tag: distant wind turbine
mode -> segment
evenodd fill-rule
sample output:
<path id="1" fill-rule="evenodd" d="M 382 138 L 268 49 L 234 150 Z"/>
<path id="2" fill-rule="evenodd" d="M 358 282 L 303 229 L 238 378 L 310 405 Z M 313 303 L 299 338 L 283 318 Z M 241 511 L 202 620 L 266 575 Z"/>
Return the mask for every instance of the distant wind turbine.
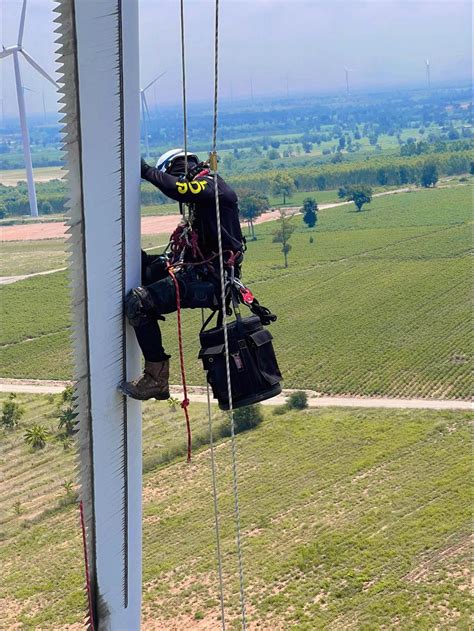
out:
<path id="1" fill-rule="evenodd" d="M 140 89 L 141 113 L 143 124 L 144 134 L 146 153 L 146 157 L 149 158 L 149 150 L 148 127 L 148 120 L 150 116 L 148 105 L 146 97 L 146 91 L 153 85 L 162 77 L 167 73 L 164 71 L 149 83 L 145 87 Z"/>
<path id="2" fill-rule="evenodd" d="M 430 69 L 430 63 L 428 58 L 426 59 L 425 60 L 426 74 L 428 89 L 431 89 Z"/>
<path id="3" fill-rule="evenodd" d="M 352 69 L 345 67 L 344 68 L 345 72 L 346 86 L 347 95 L 349 95 L 350 91 L 349 82 L 349 73 L 353 71 Z"/>
<path id="4" fill-rule="evenodd" d="M 5 58 L 11 54 L 13 57 L 17 96 L 24 154 L 31 216 L 38 216 L 38 212 L 35 186 L 33 176 L 33 171 L 25 105 L 24 90 L 22 83 L 19 60 L 20 53 L 32 67 L 57 88 L 57 84 L 54 80 L 27 52 L 22 45 L 23 39 L 27 0 L 23 0 L 18 36 L 17 45 L 8 47 L 3 46 L 3 50 L 0 53 L 0 59 Z"/>

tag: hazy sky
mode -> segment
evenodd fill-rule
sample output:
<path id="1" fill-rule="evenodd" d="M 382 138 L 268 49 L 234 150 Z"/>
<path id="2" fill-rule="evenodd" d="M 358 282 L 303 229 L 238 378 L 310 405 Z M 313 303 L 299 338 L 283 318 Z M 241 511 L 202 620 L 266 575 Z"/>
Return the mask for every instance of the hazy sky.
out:
<path id="1" fill-rule="evenodd" d="M 290 93 L 343 91 L 345 87 L 344 65 L 352 68 L 351 85 L 353 90 L 401 85 L 406 86 L 423 86 L 425 82 L 424 59 L 429 57 L 433 84 L 455 81 L 467 81 L 471 75 L 471 2 L 462 0 L 369 0 L 363 1 L 315 0 L 221 0 L 221 97 L 249 98 L 251 77 L 255 97 L 287 94 L 287 76 Z M 148 94 L 150 103 L 170 104 L 180 100 L 180 75 L 179 0 L 140 0 L 140 26 L 141 84 L 145 84 L 162 71 L 167 73 Z M 212 92 L 213 16 L 214 4 L 212 0 L 185 0 L 186 16 L 188 92 L 190 100 L 208 100 Z M 29 0 L 24 39 L 25 49 L 51 74 L 55 72 L 53 0 Z M 41 112 L 43 89 L 48 110 L 55 110 L 54 89 L 22 61 L 23 84 L 36 92 L 27 93 L 27 107 L 30 112 Z M 2 0 L 2 43 L 6 46 L 16 43 L 22 0 Z M 12 61 L 10 57 L 0 62 L 3 105 L 6 116 L 17 112 Z"/>

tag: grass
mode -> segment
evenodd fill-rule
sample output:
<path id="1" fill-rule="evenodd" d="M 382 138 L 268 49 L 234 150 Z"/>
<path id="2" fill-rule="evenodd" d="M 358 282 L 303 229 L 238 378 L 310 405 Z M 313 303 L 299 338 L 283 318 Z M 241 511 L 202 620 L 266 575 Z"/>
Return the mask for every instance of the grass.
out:
<path id="1" fill-rule="evenodd" d="M 286 203 L 284 206 L 282 196 L 269 195 L 270 207 L 284 207 L 285 205 L 290 207 L 295 206 L 302 206 L 305 198 L 315 198 L 318 204 L 341 202 L 337 195 L 337 191 L 333 190 L 325 191 L 320 191 L 316 190 L 314 191 L 298 191 L 294 193 L 286 199 Z"/>
<path id="2" fill-rule="evenodd" d="M 268 411 L 261 427 L 238 436 L 239 484 L 247 605 L 250 623 L 257 628 L 275 629 L 424 628 L 469 629 L 471 601 L 468 590 L 470 555 L 469 540 L 472 501 L 469 414 L 458 412 L 325 409 L 274 416 Z M 21 428 L 3 435 L 0 444 L 2 515 L 2 543 L 3 615 L 10 626 L 15 622 L 25 629 L 52 629 L 81 622 L 85 608 L 80 533 L 76 508 L 64 501 L 63 480 L 73 478 L 72 454 L 51 441 L 43 452 L 30 452 L 21 440 L 26 425 L 39 421 L 52 425 L 53 397 L 19 396 L 28 410 Z M 181 456 L 165 466 L 149 466 L 144 477 L 144 525 L 143 628 L 192 628 L 193 621 L 203 619 L 209 628 L 219 628 L 211 491 L 208 448 L 199 449 L 189 467 Z M 238 591 L 229 442 L 224 440 L 216 448 L 226 608 L 229 629 L 238 629 Z M 175 417 L 163 403 L 145 407 L 144 438 L 145 462 L 158 457 L 170 444 L 184 442 L 184 426 L 178 412 Z M 193 405 L 190 411 L 195 428 L 204 428 L 205 406 Z M 20 501 L 20 515 L 14 506 Z"/>
<path id="3" fill-rule="evenodd" d="M 38 167 L 34 168 L 34 177 L 36 182 L 42 182 L 54 179 L 61 179 L 64 175 L 65 171 L 59 166 L 54 167 Z M 18 181 L 26 181 L 26 173 L 25 169 L 12 169 L 10 170 L 0 170 L 0 183 L 9 186 L 16 186 Z"/>
<path id="4" fill-rule="evenodd" d="M 279 315 L 278 322 L 271 327 L 286 387 L 311 388 L 325 393 L 379 396 L 414 396 L 444 398 L 469 398 L 471 388 L 469 365 L 472 354 L 470 330 L 470 186 L 434 189 L 377 198 L 361 213 L 354 212 L 352 205 L 321 211 L 317 229 L 309 231 L 298 218 L 293 219 L 298 229 L 291 238 L 290 267 L 285 269 L 278 245 L 272 243 L 273 223 L 257 225 L 257 242 L 249 242 L 243 277 L 261 301 Z M 2 351 L 3 377 L 70 378 L 67 338 L 67 300 L 65 276 L 57 275 L 34 279 L 2 288 L 6 322 Z M 202 369 L 197 359 L 199 314 L 192 311 L 185 316 L 184 336 L 189 380 L 196 385 L 204 382 Z M 168 351 L 177 359 L 175 316 L 169 316 L 163 328 Z M 179 383 L 178 366 L 174 359 L 172 380 Z M 149 238 L 147 247 L 156 244 Z"/>
<path id="5" fill-rule="evenodd" d="M 45 271 L 53 269 L 58 269 L 67 265 L 64 243 L 63 239 L 53 239 L 55 240 L 25 241 L 2 242 L 0 252 L 0 276 L 11 276 L 29 274 Z"/>

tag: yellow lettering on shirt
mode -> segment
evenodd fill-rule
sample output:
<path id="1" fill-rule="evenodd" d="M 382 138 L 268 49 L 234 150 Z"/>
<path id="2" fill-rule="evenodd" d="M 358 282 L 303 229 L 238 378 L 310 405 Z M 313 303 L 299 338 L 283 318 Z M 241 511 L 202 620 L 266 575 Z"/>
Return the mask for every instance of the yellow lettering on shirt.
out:
<path id="1" fill-rule="evenodd" d="M 196 194 L 200 193 L 203 189 L 201 188 L 200 183 L 199 181 L 192 181 L 190 182 L 189 183 L 189 188 L 191 192 L 191 193 Z"/>

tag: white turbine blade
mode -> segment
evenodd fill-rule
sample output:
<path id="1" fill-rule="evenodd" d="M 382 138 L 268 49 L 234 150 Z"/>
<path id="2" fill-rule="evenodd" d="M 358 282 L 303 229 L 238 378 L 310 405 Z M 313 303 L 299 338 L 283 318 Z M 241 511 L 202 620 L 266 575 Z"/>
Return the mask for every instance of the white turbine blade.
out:
<path id="1" fill-rule="evenodd" d="M 26 13 L 26 1 L 28 0 L 24 0 L 23 3 L 20 21 L 19 31 L 18 38 L 18 46 L 20 46 L 21 48 L 23 38 Z"/>
<path id="2" fill-rule="evenodd" d="M 154 79 L 145 87 L 143 88 L 143 92 L 147 90 L 150 87 L 157 81 L 166 74 L 166 71 L 164 71 Z"/>
<path id="3" fill-rule="evenodd" d="M 33 67 L 45 78 L 50 82 L 57 88 L 57 84 L 54 80 L 24 49 L 23 48 L 20 52 Z"/>
<path id="4" fill-rule="evenodd" d="M 144 109 L 148 117 L 149 120 L 150 118 L 150 114 L 146 97 L 145 93 L 143 91 L 142 95 L 143 105 L 144 105 Z"/>
<path id="5" fill-rule="evenodd" d="M 140 628 L 141 562 L 141 416 L 139 403 L 123 397 L 117 390 L 118 383 L 136 376 L 140 371 L 138 348 L 132 331 L 123 316 L 123 300 L 128 291 L 140 283 L 140 224 L 138 215 L 140 172 L 139 165 L 138 0 L 87 2 L 80 0 L 58 0 L 57 13 L 60 74 L 61 107 L 70 199 L 68 203 L 68 248 L 70 252 L 78 434 L 81 492 L 86 528 L 86 548 L 89 557 L 91 609 L 88 628 L 136 631 Z"/>

